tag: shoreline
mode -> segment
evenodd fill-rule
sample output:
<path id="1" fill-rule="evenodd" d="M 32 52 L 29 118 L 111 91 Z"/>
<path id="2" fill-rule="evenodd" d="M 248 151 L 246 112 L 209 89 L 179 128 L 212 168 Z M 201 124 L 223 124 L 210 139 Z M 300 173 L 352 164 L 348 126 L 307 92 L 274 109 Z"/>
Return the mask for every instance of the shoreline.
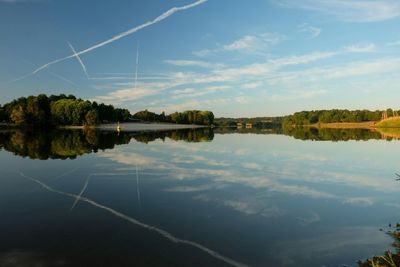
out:
<path id="1" fill-rule="evenodd" d="M 120 131 L 123 132 L 149 131 L 162 131 L 169 130 L 190 129 L 206 128 L 210 126 L 200 125 L 187 124 L 153 123 L 120 123 Z M 118 123 L 112 123 L 110 124 L 102 124 L 95 126 L 93 126 L 93 128 L 101 130 L 112 131 L 116 131 Z"/>
<path id="2" fill-rule="evenodd" d="M 312 128 L 327 129 L 375 129 L 376 127 L 377 121 L 368 121 L 366 122 L 349 122 L 329 123 L 322 123 L 307 125 L 305 125 Z"/>
<path id="3" fill-rule="evenodd" d="M 206 128 L 211 127 L 206 125 L 183 124 L 165 123 L 131 123 L 120 123 L 120 131 L 123 132 L 153 131 L 163 131 L 185 129 L 193 129 Z M 76 125 L 60 126 L 55 127 L 54 129 L 80 130 L 87 129 L 94 129 L 108 131 L 117 131 L 117 123 L 110 123 L 108 124 L 101 124 L 93 126 Z M 0 130 L 9 130 L 24 129 L 25 127 L 18 126 L 14 124 L 0 124 Z"/>

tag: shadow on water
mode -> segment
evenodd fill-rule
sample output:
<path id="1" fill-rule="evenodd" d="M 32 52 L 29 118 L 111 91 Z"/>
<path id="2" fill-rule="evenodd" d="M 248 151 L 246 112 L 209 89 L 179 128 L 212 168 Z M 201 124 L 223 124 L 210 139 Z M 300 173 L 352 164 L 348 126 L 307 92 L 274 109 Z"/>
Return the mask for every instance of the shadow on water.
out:
<path id="1" fill-rule="evenodd" d="M 200 129 L 180 130 L 156 132 L 128 133 L 120 133 L 105 131 L 98 131 L 93 129 L 83 130 L 56 130 L 47 132 L 43 131 L 26 131 L 20 130 L 0 132 L 0 149 L 12 152 L 16 155 L 33 159 L 39 159 L 43 160 L 50 159 L 73 159 L 79 156 L 89 153 L 95 153 L 99 150 L 113 149 L 116 145 L 129 144 L 132 139 L 138 142 L 147 143 L 159 140 L 163 141 L 167 138 L 177 141 L 194 142 L 204 142 L 211 141 L 214 136 L 212 129 L 204 128 Z"/>
<path id="2" fill-rule="evenodd" d="M 292 136 L 297 139 L 305 140 L 324 141 L 347 141 L 354 140 L 358 141 L 377 140 L 385 140 L 389 141 L 396 140 L 400 139 L 400 129 L 396 128 L 385 128 L 363 129 L 356 128 L 352 129 L 321 128 L 284 128 L 282 132 L 286 135 Z"/>
<path id="3" fill-rule="evenodd" d="M 331 141 L 335 142 L 340 141 L 347 141 L 354 140 L 358 141 L 377 140 L 388 140 L 388 141 L 400 139 L 400 128 L 386 128 L 366 129 L 356 128 L 350 129 L 328 128 L 298 127 L 268 128 L 249 128 L 251 129 L 231 127 L 233 128 L 217 128 L 213 131 L 217 134 L 231 134 L 235 133 L 240 134 L 281 134 L 293 137 L 293 138 L 302 140 L 323 141 Z"/>
<path id="4" fill-rule="evenodd" d="M 149 143 L 158 140 L 165 141 L 167 138 L 174 141 L 197 142 L 205 142 L 212 141 L 215 134 L 257 134 L 262 135 L 277 134 L 290 136 L 301 140 L 324 141 L 338 141 L 361 140 L 365 141 L 370 139 L 381 140 L 396 140 L 400 138 L 400 129 L 323 129 L 299 127 L 295 128 L 253 128 L 249 129 L 225 128 L 209 128 L 163 131 L 135 132 L 122 132 L 118 134 L 114 132 L 91 129 L 81 130 L 65 130 L 41 131 L 17 130 L 0 131 L 0 148 L 20 156 L 43 160 L 50 159 L 73 159 L 79 156 L 90 153 L 95 153 L 99 150 L 113 149 L 116 145 L 129 144 L 133 138 L 136 142 Z"/>

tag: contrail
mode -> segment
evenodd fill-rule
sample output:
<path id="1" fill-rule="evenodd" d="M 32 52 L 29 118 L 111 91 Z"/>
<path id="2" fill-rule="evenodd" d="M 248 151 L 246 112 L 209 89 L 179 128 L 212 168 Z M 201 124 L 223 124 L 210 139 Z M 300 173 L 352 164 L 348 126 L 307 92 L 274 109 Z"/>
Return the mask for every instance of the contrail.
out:
<path id="1" fill-rule="evenodd" d="M 71 212 L 76 206 L 80 199 L 81 201 L 82 196 L 85 192 L 87 188 L 91 177 L 94 176 L 124 176 L 132 174 L 135 174 L 133 173 L 124 173 L 120 174 L 116 173 L 91 173 L 93 174 L 89 174 L 79 194 L 73 204 L 71 208 Z M 137 172 L 136 173 L 137 175 Z"/>
<path id="2" fill-rule="evenodd" d="M 90 174 L 87 178 L 84 185 L 79 194 L 80 195 L 77 195 L 76 199 L 73 204 L 71 208 L 71 212 L 74 209 L 78 202 L 82 197 L 83 193 L 85 192 L 89 182 L 90 178 L 92 175 Z"/>
<path id="3" fill-rule="evenodd" d="M 70 42 L 67 42 L 71 49 L 81 66 L 87 78 L 88 80 L 89 78 L 89 77 L 86 66 L 85 65 Z"/>
<path id="4" fill-rule="evenodd" d="M 134 86 L 135 90 L 137 87 L 138 71 L 139 57 L 139 42 L 137 45 L 136 61 L 135 77 L 135 81 Z"/>
<path id="5" fill-rule="evenodd" d="M 56 73 L 52 72 L 48 70 L 46 71 L 53 76 L 58 78 L 59 79 L 60 79 L 77 87 L 80 86 L 78 85 L 72 81 Z"/>
<path id="6" fill-rule="evenodd" d="M 116 216 L 133 224 L 157 233 L 174 243 L 180 243 L 188 245 L 199 249 L 213 257 L 231 265 L 237 267 L 245 267 L 249 265 L 247 265 L 236 261 L 223 255 L 196 242 L 176 237 L 172 234 L 160 228 L 142 222 L 126 215 L 113 209 L 98 203 L 90 199 L 85 197 L 80 197 L 81 201 L 83 201 L 96 207 L 104 210 Z M 27 176 L 20 171 L 20 175 L 38 184 L 48 191 L 62 195 L 72 198 L 77 198 L 77 195 L 65 192 L 55 189 L 36 179 L 32 177 Z"/>
<path id="7" fill-rule="evenodd" d="M 47 74 L 48 73 L 53 76 L 68 83 L 77 87 L 79 87 L 79 85 L 72 81 L 54 72 L 47 70 Z M 1 84 L 7 85 L 13 83 L 17 81 L 22 80 L 32 75 L 30 74 L 28 74 L 21 77 L 11 80 L 7 82 L 2 82 Z M 35 64 L 24 59 L 23 61 L 24 61 L 30 64 L 34 67 L 36 67 Z"/>
<path id="8" fill-rule="evenodd" d="M 34 71 L 9 82 L 15 82 L 29 77 L 50 66 L 69 59 L 92 51 L 98 48 L 102 47 L 120 39 L 127 36 L 132 34 L 145 28 L 164 20 L 175 13 L 178 12 L 193 8 L 204 3 L 209 0 L 200 0 L 191 4 L 179 7 L 173 7 L 154 19 L 121 33 L 113 37 L 90 47 L 68 56 L 51 61 L 45 64 L 34 70 Z"/>
<path id="9" fill-rule="evenodd" d="M 79 167 L 77 167 L 64 173 L 59 175 L 60 176 L 55 177 L 53 181 L 55 181 L 65 176 L 67 176 L 67 175 L 72 173 L 79 169 Z"/>

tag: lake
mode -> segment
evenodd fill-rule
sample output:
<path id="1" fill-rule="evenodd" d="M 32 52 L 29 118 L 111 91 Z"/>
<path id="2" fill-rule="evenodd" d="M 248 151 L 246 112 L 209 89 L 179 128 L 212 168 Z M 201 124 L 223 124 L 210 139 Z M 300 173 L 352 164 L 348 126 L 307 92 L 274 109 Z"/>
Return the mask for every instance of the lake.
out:
<path id="1" fill-rule="evenodd" d="M 384 232 L 399 221 L 400 203 L 400 182 L 396 181 L 395 173 L 400 171 L 399 158 L 400 144 L 392 134 L 359 130 L 261 130 L 200 129 L 163 132 L 123 133 L 73 130 L 41 132 L 0 131 L 0 266 L 257 266 L 357 266 L 356 262 L 389 249 L 393 240 Z"/>

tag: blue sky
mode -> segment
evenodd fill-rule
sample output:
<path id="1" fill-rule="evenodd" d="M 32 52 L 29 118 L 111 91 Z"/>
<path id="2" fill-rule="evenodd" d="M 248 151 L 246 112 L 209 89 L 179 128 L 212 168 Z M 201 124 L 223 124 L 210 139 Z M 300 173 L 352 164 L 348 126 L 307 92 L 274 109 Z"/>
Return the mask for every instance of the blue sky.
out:
<path id="1" fill-rule="evenodd" d="M 127 108 L 132 112 L 144 109 L 170 112 L 191 109 L 211 109 L 218 116 L 261 116 L 290 114 L 296 111 L 329 108 L 368 109 L 399 108 L 400 82 L 400 0 L 206 0 L 88 1 L 54 0 L 0 0 L 0 104 L 18 97 L 42 93 L 51 94 L 63 93 Z"/>

